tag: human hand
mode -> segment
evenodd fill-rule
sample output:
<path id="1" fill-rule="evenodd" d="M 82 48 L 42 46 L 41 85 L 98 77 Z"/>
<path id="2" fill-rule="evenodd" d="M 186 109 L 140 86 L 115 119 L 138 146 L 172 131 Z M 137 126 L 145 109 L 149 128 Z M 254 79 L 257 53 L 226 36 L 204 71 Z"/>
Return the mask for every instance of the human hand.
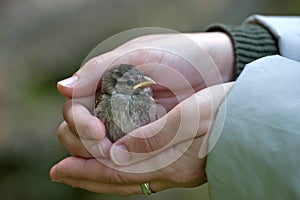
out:
<path id="1" fill-rule="evenodd" d="M 86 147 L 90 147 L 96 156 L 107 156 L 109 148 L 111 144 L 104 138 L 105 132 L 102 122 L 90 114 L 94 107 L 94 95 L 98 85 L 99 79 L 106 68 L 119 63 L 129 63 L 140 67 L 160 85 L 153 87 L 154 97 L 157 103 L 163 107 L 167 112 L 173 108 L 177 103 L 192 95 L 194 91 L 198 91 L 209 85 L 216 84 L 222 80 L 212 71 L 216 70 L 221 73 L 222 77 L 225 81 L 231 79 L 232 75 L 231 62 L 230 58 L 233 57 L 230 53 L 232 50 L 230 41 L 226 35 L 221 33 L 207 33 L 200 34 L 200 38 L 197 34 L 190 34 L 186 36 L 198 42 L 204 48 L 199 51 L 194 52 L 189 50 L 190 46 L 180 43 L 174 35 L 163 35 L 145 36 L 126 43 L 115 50 L 102 55 L 91 60 L 82 67 L 72 78 L 58 84 L 59 91 L 64 95 L 73 99 L 67 99 L 64 108 L 64 117 L 66 121 L 59 127 L 59 137 L 66 135 L 72 136 L 63 132 L 71 132 L 75 134 L 71 138 L 81 138 Z M 90 153 L 84 148 L 69 149 L 75 145 L 65 145 L 72 154 L 83 157 L 91 157 Z M 195 56 L 197 53 L 196 60 L 200 57 L 201 63 L 201 68 L 191 64 Z M 71 143 L 67 140 L 74 141 L 70 138 L 63 137 L 63 143 Z M 183 55 L 178 56 L 176 53 L 176 47 Z M 173 51 L 162 51 L 162 49 L 167 49 L 171 46 Z M 79 79 L 74 84 L 69 81 L 75 79 Z M 203 74 L 207 74 L 206 81 L 202 78 Z M 135 48 L 138 45 L 144 48 Z"/>
<path id="2" fill-rule="evenodd" d="M 102 139 L 93 146 L 95 148 L 90 148 L 87 151 L 85 146 L 81 144 L 82 138 L 74 136 L 74 133 L 69 130 L 67 124 L 64 122 L 58 134 L 62 144 L 67 148 L 72 155 L 78 155 L 82 157 L 88 157 L 90 152 L 95 157 L 110 157 L 115 164 L 124 166 L 133 164 L 149 158 L 160 153 L 173 146 L 196 137 L 204 136 L 210 129 L 219 106 L 234 83 L 228 83 L 224 84 L 213 86 L 202 90 L 190 97 L 180 103 L 165 115 L 156 121 L 133 131 L 117 141 L 113 144 L 107 139 Z M 164 159 L 165 164 L 170 163 L 179 157 L 169 157 Z M 206 148 L 204 145 L 201 151 L 202 157 L 206 156 Z"/>
<path id="3" fill-rule="evenodd" d="M 51 168 L 50 175 L 53 181 L 67 184 L 77 188 L 88 190 L 93 192 L 102 193 L 122 195 L 143 194 L 140 184 L 148 182 L 150 185 L 150 189 L 154 192 L 158 192 L 165 189 L 177 187 L 196 187 L 206 182 L 205 166 L 206 158 L 199 158 L 198 155 L 199 148 L 203 142 L 203 138 L 200 137 L 192 141 L 188 141 L 178 144 L 156 156 L 152 158 L 130 166 L 122 167 L 114 165 L 109 159 L 105 160 L 92 158 L 88 159 L 76 157 L 68 157 Z M 155 169 L 157 164 L 158 164 L 167 157 L 177 157 L 179 153 L 181 157 L 166 167 L 160 169 L 155 171 L 151 170 L 148 171 L 144 168 Z M 141 168 L 145 169 L 143 173 L 137 173 Z M 185 149 L 188 142 L 189 148 Z"/>
<path id="4" fill-rule="evenodd" d="M 87 97 L 95 94 L 104 71 L 115 65 L 124 63 L 136 66 L 144 71 L 148 76 L 153 78 L 159 85 L 153 87 L 154 93 L 159 104 L 163 105 L 167 111 L 178 103 L 178 99 L 182 100 L 188 97 L 191 88 L 196 92 L 208 86 L 230 81 L 234 80 L 233 53 L 233 49 L 231 41 L 227 35 L 223 33 L 214 32 L 212 33 L 174 34 L 149 35 L 137 38 L 129 41 L 115 49 L 99 56 L 93 58 L 89 61 L 71 77 L 58 83 L 58 89 L 61 94 L 70 98 Z M 173 92 L 177 92 L 177 98 Z"/>
<path id="5" fill-rule="evenodd" d="M 68 157 L 51 168 L 50 175 L 53 181 L 60 182 L 91 191 L 101 193 L 105 193 L 125 195 L 138 194 L 142 193 L 141 184 L 146 182 L 150 183 L 151 190 L 157 192 L 166 189 L 176 187 L 193 187 L 198 186 L 206 182 L 205 166 L 206 162 L 206 157 L 199 157 L 199 151 L 206 147 L 205 133 L 208 131 L 208 127 L 217 111 L 218 106 L 224 99 L 226 94 L 234 83 L 225 83 L 227 84 L 214 86 L 203 90 L 182 102 L 168 113 L 166 116 L 173 117 L 171 121 L 167 119 L 164 128 L 157 134 L 151 137 L 146 137 L 146 140 L 129 136 L 126 136 L 117 141 L 116 144 L 124 142 L 131 150 L 146 151 L 151 150 L 152 152 L 143 155 L 143 161 L 139 158 L 133 157 L 129 166 L 127 161 L 125 166 L 116 165 L 114 159 Z M 188 126 L 179 133 L 176 129 L 180 113 L 176 112 L 180 109 L 184 109 L 181 114 L 188 111 L 187 109 L 195 109 L 194 103 L 198 104 L 201 111 L 201 117 L 197 119 L 199 131 L 202 136 L 172 145 L 165 145 L 164 141 L 168 141 L 174 131 L 180 136 L 178 141 L 184 141 L 183 137 L 188 138 L 194 133 L 190 132 L 191 124 L 187 123 L 192 119 L 183 120 Z M 70 140 L 69 135 L 74 136 L 70 131 L 61 135 L 62 143 L 69 149 L 77 150 L 76 145 L 81 143 L 77 137 Z M 140 132 L 147 135 L 158 128 L 161 128 L 160 124 L 150 123 L 149 126 Z M 218 92 L 220 88 L 225 91 L 213 97 L 208 91 Z M 125 152 L 117 152 L 118 156 L 122 157 Z M 214 102 L 217 106 L 209 106 L 210 102 Z M 161 148 L 164 144 L 166 148 Z M 137 132 L 141 131 L 137 128 Z M 70 143 L 71 140 L 76 141 Z M 113 146 L 112 149 L 117 148 Z M 70 148 L 67 147 L 74 146 Z"/>

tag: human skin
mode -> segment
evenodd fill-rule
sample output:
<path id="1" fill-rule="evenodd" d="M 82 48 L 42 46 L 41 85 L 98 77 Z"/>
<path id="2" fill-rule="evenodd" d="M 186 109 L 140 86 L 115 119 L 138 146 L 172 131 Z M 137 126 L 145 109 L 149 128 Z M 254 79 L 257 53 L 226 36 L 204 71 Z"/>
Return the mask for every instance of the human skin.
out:
<path id="1" fill-rule="evenodd" d="M 65 121 L 59 126 L 58 135 L 61 142 L 72 155 L 68 158 L 64 159 L 51 169 L 50 176 L 54 180 L 92 191 L 103 193 L 123 194 L 127 195 L 141 193 L 140 183 L 149 182 L 153 191 L 158 191 L 173 187 L 193 187 L 206 182 L 205 169 L 205 158 L 198 158 L 199 151 L 204 141 L 204 137 L 208 130 L 217 111 L 217 107 L 223 100 L 231 87 L 232 83 L 205 88 L 209 85 L 220 84 L 216 74 L 208 71 L 206 79 L 211 80 L 208 85 L 202 77 L 198 76 L 194 67 L 174 54 L 154 49 L 143 49 L 132 52 L 112 63 L 127 63 L 140 66 L 153 80 L 163 80 L 165 84 L 172 83 L 169 88 L 160 85 L 153 87 L 154 99 L 168 112 L 157 121 L 136 130 L 112 144 L 105 136 L 105 129 L 102 122 L 91 114 L 94 103 L 94 93 L 98 86 L 99 78 L 107 66 L 127 49 L 137 42 L 141 46 L 153 45 L 172 44 L 172 35 L 153 35 L 140 37 L 126 43 L 115 50 L 99 56 L 89 61 L 71 78 L 58 84 L 58 89 L 62 95 L 68 97 L 65 103 L 63 113 Z M 200 45 L 204 51 L 196 52 L 189 51 L 189 46 L 178 46 L 188 54 L 198 54 L 202 59 L 203 63 L 210 65 L 207 69 L 214 68 L 218 69 L 224 82 L 228 82 L 234 79 L 233 48 L 229 37 L 222 33 L 194 33 L 184 35 Z M 125 169 L 134 169 L 139 170 L 140 166 L 150 165 L 156 163 L 178 151 L 182 151 L 182 157 L 163 168 L 149 172 L 141 173 L 128 173 Z M 176 76 L 165 76 L 164 66 L 171 66 L 187 80 L 188 84 L 196 93 L 191 92 L 181 81 L 176 80 Z M 183 124 L 183 127 L 190 127 L 191 121 L 197 124 L 197 129 L 192 131 L 186 128 L 178 135 L 178 124 Z M 164 65 L 156 67 L 156 70 L 146 67 L 147 63 L 158 63 Z M 211 89 L 217 89 L 224 91 L 219 94 L 211 95 Z M 192 114 L 196 106 L 201 113 L 198 118 L 194 119 L 197 114 Z M 101 159 L 105 159 L 112 167 L 101 164 Z M 182 113 L 188 113 L 188 119 L 182 121 Z M 188 150 L 183 150 L 183 144 L 190 143 Z M 142 155 L 128 152 L 147 153 Z M 170 91 L 170 87 L 172 91 L 176 91 L 176 95 Z M 179 136 L 173 140 L 175 134 Z M 139 135 L 145 137 L 131 137 Z M 213 107 L 210 102 L 216 103 Z"/>

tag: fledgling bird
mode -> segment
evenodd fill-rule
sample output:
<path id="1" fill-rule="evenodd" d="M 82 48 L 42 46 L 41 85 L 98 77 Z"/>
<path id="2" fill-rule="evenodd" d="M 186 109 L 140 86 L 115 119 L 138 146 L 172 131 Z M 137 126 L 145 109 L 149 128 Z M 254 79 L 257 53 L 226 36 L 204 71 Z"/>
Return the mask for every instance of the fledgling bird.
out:
<path id="1" fill-rule="evenodd" d="M 157 119 L 157 108 L 154 100 L 152 96 L 152 92 L 151 85 L 156 84 L 153 80 L 145 75 L 144 72 L 131 65 L 125 64 L 120 64 L 107 71 L 103 76 L 101 88 L 101 93 L 96 100 L 96 104 L 94 114 L 103 121 L 106 129 L 106 136 L 113 142 L 114 142 L 128 133 L 135 129 L 145 125 Z"/>

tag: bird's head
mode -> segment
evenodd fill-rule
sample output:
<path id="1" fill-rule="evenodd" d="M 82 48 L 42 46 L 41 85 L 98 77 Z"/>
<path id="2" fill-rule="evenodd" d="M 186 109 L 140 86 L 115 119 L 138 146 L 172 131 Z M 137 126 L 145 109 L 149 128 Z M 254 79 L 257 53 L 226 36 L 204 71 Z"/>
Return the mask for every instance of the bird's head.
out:
<path id="1" fill-rule="evenodd" d="M 156 83 L 155 82 L 155 81 L 148 77 L 140 70 L 131 65 L 123 64 L 116 66 L 109 70 L 104 76 L 102 83 L 102 93 L 111 94 L 115 94 L 119 93 L 124 94 L 145 94 L 152 95 L 152 92 L 150 86 Z"/>

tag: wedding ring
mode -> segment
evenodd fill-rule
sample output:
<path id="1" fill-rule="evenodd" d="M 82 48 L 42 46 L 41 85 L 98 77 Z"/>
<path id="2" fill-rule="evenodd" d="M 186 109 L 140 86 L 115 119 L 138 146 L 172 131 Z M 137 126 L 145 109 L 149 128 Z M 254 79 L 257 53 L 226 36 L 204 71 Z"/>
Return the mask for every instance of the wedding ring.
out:
<path id="1" fill-rule="evenodd" d="M 144 183 L 140 185 L 142 190 L 144 194 L 149 195 L 153 194 L 154 193 L 156 192 L 151 191 L 149 183 L 147 182 L 148 183 Z"/>

